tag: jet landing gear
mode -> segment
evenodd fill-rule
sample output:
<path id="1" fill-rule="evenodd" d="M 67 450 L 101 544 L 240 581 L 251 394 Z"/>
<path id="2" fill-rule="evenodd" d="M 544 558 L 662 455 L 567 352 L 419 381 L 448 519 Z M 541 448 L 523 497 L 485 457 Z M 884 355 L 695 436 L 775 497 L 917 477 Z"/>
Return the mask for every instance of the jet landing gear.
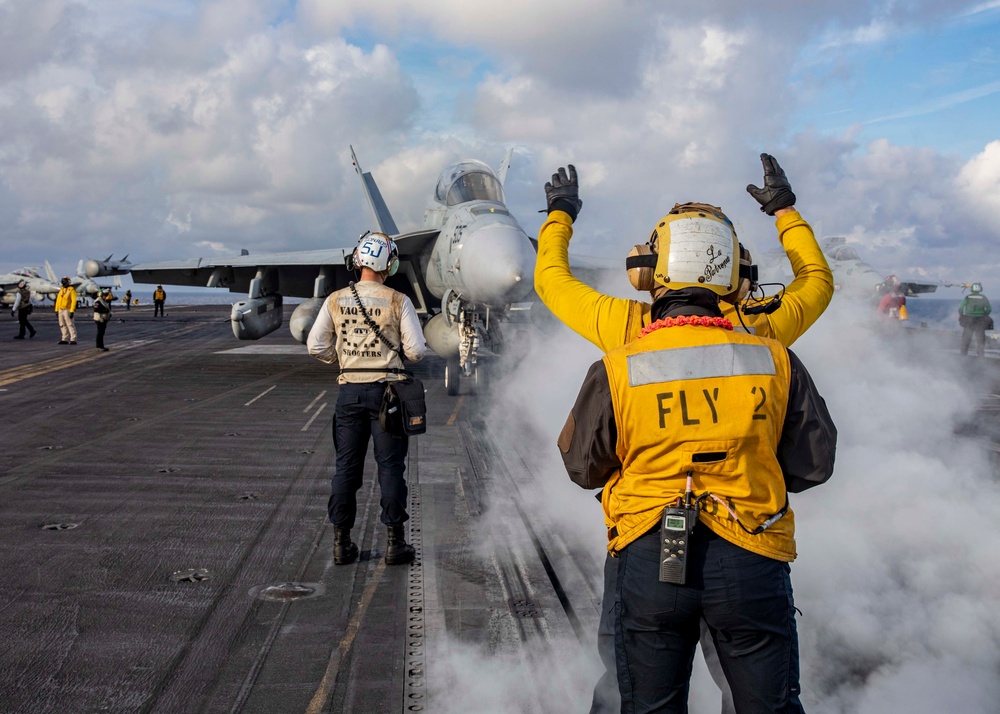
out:
<path id="1" fill-rule="evenodd" d="M 479 314 L 473 305 L 464 302 L 458 293 L 448 290 L 442 300 L 444 316 L 449 326 L 456 327 L 459 339 L 458 354 L 448 357 L 445 368 L 445 384 L 447 395 L 452 396 L 458 395 L 460 378 L 472 378 L 474 386 L 478 384 L 478 352 L 481 341 L 481 334 L 485 331 Z"/>
<path id="2" fill-rule="evenodd" d="M 460 380 L 464 378 L 473 385 L 473 393 L 477 393 L 480 382 L 480 365 L 474 364 L 468 374 L 465 374 L 458 357 L 451 357 L 446 361 L 444 377 L 446 391 L 449 396 L 456 396 L 459 391 Z"/>

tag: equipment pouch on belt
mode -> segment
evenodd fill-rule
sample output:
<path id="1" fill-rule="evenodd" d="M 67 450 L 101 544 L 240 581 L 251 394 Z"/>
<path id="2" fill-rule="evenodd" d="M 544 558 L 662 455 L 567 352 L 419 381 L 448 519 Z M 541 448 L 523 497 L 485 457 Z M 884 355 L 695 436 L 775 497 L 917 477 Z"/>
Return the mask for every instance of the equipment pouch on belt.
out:
<path id="1" fill-rule="evenodd" d="M 409 376 L 406 380 L 387 382 L 379 414 L 379 422 L 383 429 L 392 434 L 409 436 L 426 433 L 426 412 L 425 393 L 421 380 Z"/>

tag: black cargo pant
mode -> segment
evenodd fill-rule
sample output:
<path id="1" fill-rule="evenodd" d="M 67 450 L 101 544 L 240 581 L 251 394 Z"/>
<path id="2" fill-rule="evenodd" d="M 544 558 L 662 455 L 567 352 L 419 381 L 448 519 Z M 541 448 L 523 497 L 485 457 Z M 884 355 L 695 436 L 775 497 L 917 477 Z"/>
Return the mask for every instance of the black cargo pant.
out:
<path id="1" fill-rule="evenodd" d="M 617 714 L 621 709 L 621 699 L 618 687 L 615 641 L 615 625 L 616 619 L 615 596 L 619 559 L 608 555 L 605 562 L 604 577 L 604 590 L 597 642 L 599 655 L 605 667 L 605 671 L 595 686 L 592 699 L 590 714 Z M 721 692 L 721 714 L 735 714 L 735 707 L 731 691 L 722 669 L 720 659 L 709 627 L 702 618 L 700 642 L 706 665 L 713 680 Z"/>
<path id="2" fill-rule="evenodd" d="M 97 334 L 96 335 L 96 348 L 103 349 L 105 348 L 104 339 L 106 331 L 108 326 L 108 322 L 102 321 L 96 321 Z"/>
<path id="3" fill-rule="evenodd" d="M 660 539 L 658 526 L 620 551 L 615 593 L 615 638 L 618 680 L 623 712 L 653 712 L 686 713 L 690 678 L 702 617 L 710 630 L 739 714 L 787 713 L 794 714 L 804 712 L 799 700 L 799 657 L 789 564 L 755 554 L 728 542 L 701 524 L 697 525 L 690 543 L 687 585 L 680 586 L 659 582 Z"/>
<path id="4" fill-rule="evenodd" d="M 336 471 L 332 481 L 328 510 L 330 522 L 337 528 L 353 529 L 357 508 L 356 493 L 362 484 L 364 465 L 370 439 L 374 440 L 374 450 L 381 495 L 381 522 L 388 526 L 401 525 L 409 518 L 406 509 L 408 490 L 404 476 L 406 458 L 408 450 L 408 436 L 392 436 L 380 427 L 378 417 L 385 386 L 384 382 L 361 384 L 345 384 L 340 386 L 335 410 L 334 427 L 334 441 L 336 452 Z"/>
<path id="5" fill-rule="evenodd" d="M 36 331 L 30 323 L 28 318 L 29 314 L 29 310 L 26 308 L 19 308 L 17 311 L 17 315 L 19 326 L 19 332 L 18 336 L 22 338 L 24 337 L 26 332 L 29 332 L 33 337 Z"/>
<path id="6" fill-rule="evenodd" d="M 967 323 L 963 328 L 963 332 L 961 340 L 961 354 L 966 356 L 973 341 L 975 344 L 975 349 L 977 356 L 984 357 L 985 349 L 985 332 L 990 318 L 977 316 L 967 318 Z"/>

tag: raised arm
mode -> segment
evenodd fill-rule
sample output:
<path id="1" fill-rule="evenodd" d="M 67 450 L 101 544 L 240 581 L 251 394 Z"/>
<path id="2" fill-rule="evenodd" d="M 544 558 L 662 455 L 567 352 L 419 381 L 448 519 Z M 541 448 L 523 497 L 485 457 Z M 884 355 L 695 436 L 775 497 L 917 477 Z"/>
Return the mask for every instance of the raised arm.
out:
<path id="1" fill-rule="evenodd" d="M 582 205 L 579 199 L 577 172 L 571 164 L 568 169 L 560 168 L 545 187 L 549 219 L 541 227 L 538 238 L 538 253 L 534 276 L 535 289 L 541 300 L 560 321 L 605 352 L 623 345 L 641 326 L 642 302 L 614 297 L 599 292 L 574 276 L 569 267 L 568 246 L 573 234 L 572 225 Z M 632 323 L 639 325 L 631 330 Z"/>

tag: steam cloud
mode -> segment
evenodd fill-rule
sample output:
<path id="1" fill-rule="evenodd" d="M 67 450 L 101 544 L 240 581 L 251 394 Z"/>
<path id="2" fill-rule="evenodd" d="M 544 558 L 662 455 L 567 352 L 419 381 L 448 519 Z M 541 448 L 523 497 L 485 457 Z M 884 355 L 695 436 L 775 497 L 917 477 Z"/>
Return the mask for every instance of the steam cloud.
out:
<path id="1" fill-rule="evenodd" d="M 944 346 L 920 337 L 926 332 L 872 322 L 868 308 L 837 299 L 816 325 L 794 345 L 827 402 L 840 431 L 836 471 L 829 483 L 794 497 L 799 557 L 793 566 L 802 666 L 803 703 L 808 711 L 835 714 L 935 713 L 949 710 L 973 714 L 995 712 L 1000 693 L 1000 539 L 995 519 L 1000 512 L 1000 492 L 994 466 L 979 443 L 961 435 L 964 425 L 977 418 L 976 405 L 990 395 L 991 361 L 959 360 L 955 333 Z M 600 357 L 598 350 L 559 325 L 535 336 L 530 352 L 494 395 L 487 427 L 522 450 L 530 448 L 536 487 L 521 494 L 537 531 L 556 530 L 582 557 L 594 592 L 600 597 L 605 534 L 598 502 L 566 478 L 554 443 L 590 363 Z M 494 652 L 468 644 L 448 643 L 437 659 L 435 681 L 447 681 L 447 711 L 513 712 L 532 711 L 587 711 L 600 666 L 594 642 L 552 638 L 525 646 L 526 653 Z M 698 655 L 690 700 L 692 714 L 717 714 L 721 700 Z M 489 511 L 486 528 L 496 528 L 516 515 Z M 596 636 L 597 604 L 582 615 L 590 635 Z"/>

